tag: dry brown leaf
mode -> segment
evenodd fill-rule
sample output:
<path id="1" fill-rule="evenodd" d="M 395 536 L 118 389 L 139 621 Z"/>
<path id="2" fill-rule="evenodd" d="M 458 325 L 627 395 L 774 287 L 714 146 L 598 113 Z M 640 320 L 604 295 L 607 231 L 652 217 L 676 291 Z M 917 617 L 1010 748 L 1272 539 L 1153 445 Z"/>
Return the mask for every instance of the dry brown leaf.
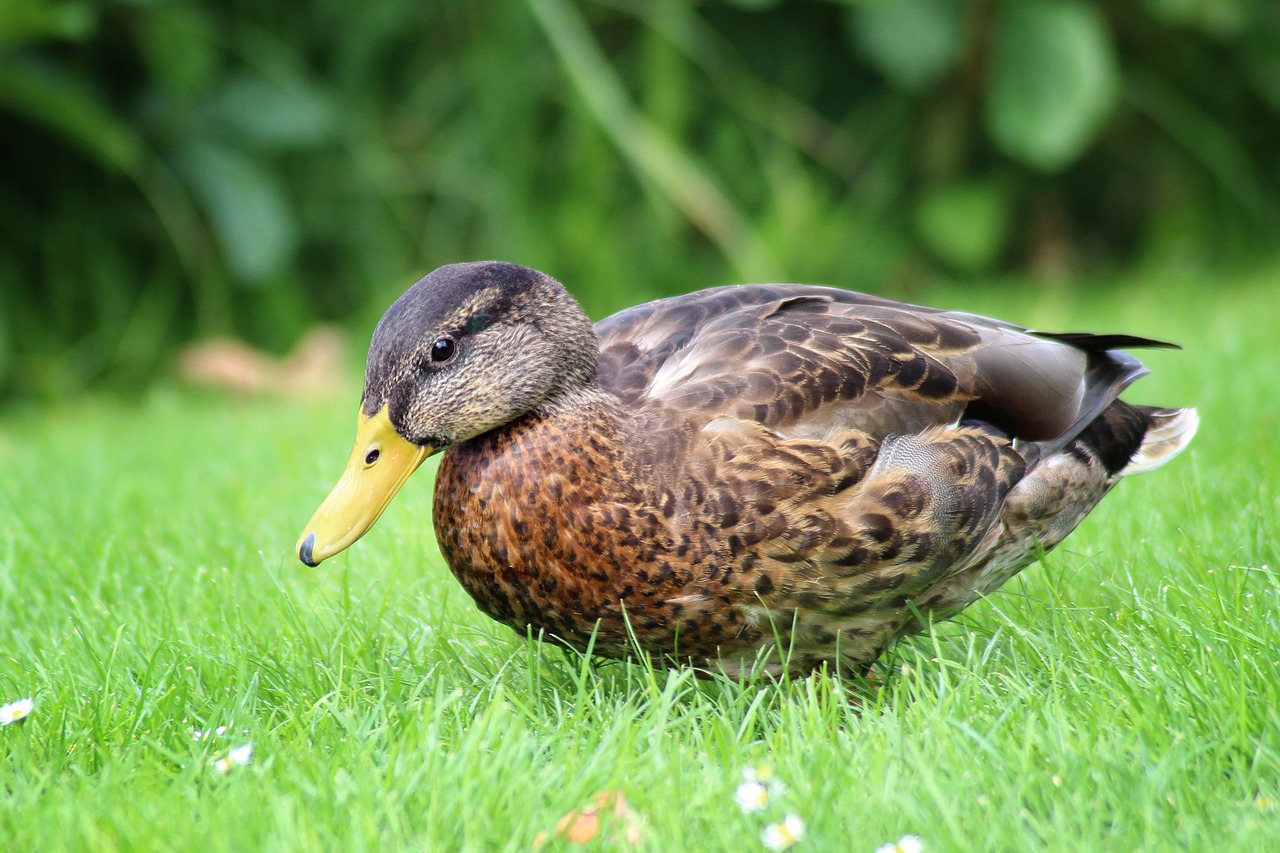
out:
<path id="1" fill-rule="evenodd" d="M 578 809 L 570 811 L 560 818 L 553 832 L 540 831 L 535 837 L 532 849 L 537 850 L 553 839 L 563 839 L 572 844 L 587 844 L 600 834 L 603 825 L 613 832 L 607 837 L 615 844 L 638 845 L 643 833 L 643 817 L 630 806 L 620 790 L 606 790 L 593 795 L 591 803 Z"/>
<path id="2" fill-rule="evenodd" d="M 213 339 L 187 347 L 179 352 L 177 372 L 184 381 L 247 395 L 267 394 L 296 398 L 321 396 L 343 389 L 343 370 L 346 354 L 346 341 L 340 330 L 330 326 L 321 326 L 310 331 L 288 356 L 281 358 L 252 347 L 240 341 L 227 338 Z"/>

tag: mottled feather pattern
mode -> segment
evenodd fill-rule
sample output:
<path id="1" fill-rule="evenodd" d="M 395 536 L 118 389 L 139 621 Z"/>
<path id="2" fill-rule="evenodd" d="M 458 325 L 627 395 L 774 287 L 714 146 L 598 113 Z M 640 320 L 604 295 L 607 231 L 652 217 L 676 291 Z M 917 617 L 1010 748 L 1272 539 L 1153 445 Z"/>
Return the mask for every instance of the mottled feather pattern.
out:
<path id="1" fill-rule="evenodd" d="M 807 417 L 821 420 L 829 405 L 856 403 L 865 416 L 882 407 L 900 411 L 884 416 L 906 429 L 937 416 L 922 417 L 920 409 L 944 404 L 958 411 L 965 401 L 955 397 L 958 380 L 953 371 L 936 357 L 966 353 L 981 342 L 973 330 L 940 316 L 921 317 L 879 299 L 818 287 L 756 285 L 721 288 L 632 309 L 598 324 L 601 341 L 600 374 L 602 384 L 630 402 L 660 397 L 679 409 L 731 415 L 785 431 L 805 431 Z"/>
<path id="2" fill-rule="evenodd" d="M 860 673 L 896 638 L 958 612 L 1060 542 L 1134 464 L 1154 468 L 1185 446 L 1195 429 L 1194 412 L 1130 406 L 1116 398 L 1145 369 L 1114 347 L 1156 342 L 1123 336 L 1039 335 L 1009 323 L 821 287 L 794 285 L 746 285 L 713 289 L 628 309 L 596 325 L 599 346 L 594 379 L 562 384 L 508 423 L 448 427 L 471 436 L 449 446 L 439 468 L 433 509 L 437 539 L 451 570 L 485 612 L 522 633 L 528 630 L 606 655 L 642 654 L 734 674 L 749 670 L 795 675 L 823 666 Z M 484 358 L 441 391 L 441 400 L 500 397 L 509 366 L 488 364 L 503 339 L 551 347 L 555 337 L 517 336 L 498 316 Z M 541 278 L 542 305 L 568 303 Z M 1153 423 L 1159 430 L 1159 446 L 1143 444 Z M 430 410 L 434 397 L 419 394 L 414 405 Z M 424 414 L 420 434 L 441 431 Z M 500 300 L 521 307 L 519 287 Z M 586 330 L 557 315 L 558 328 Z M 456 326 L 466 312 L 444 312 Z M 525 305 L 521 316 L 545 319 Z"/>
<path id="3" fill-rule="evenodd" d="M 1011 324 L 956 312 L 941 311 L 828 288 L 794 285 L 742 285 L 713 289 L 629 309 L 597 324 L 601 340 L 599 371 L 601 384 L 632 404 L 657 397 L 683 410 L 724 414 L 761 423 L 784 434 L 820 437 L 830 427 L 854 424 L 873 434 L 903 433 L 957 420 L 975 401 L 987 414 L 998 413 L 1005 419 L 997 425 L 1013 436 L 1035 440 L 1060 437 L 1079 419 L 1081 398 L 1089 387 L 1117 393 L 1140 372 L 1114 382 L 1109 374 L 1087 384 L 1082 376 L 1090 367 L 1118 374 L 1117 364 L 1137 364 L 1089 347 L 1090 335 L 1071 335 L 1070 343 L 1034 334 Z"/>

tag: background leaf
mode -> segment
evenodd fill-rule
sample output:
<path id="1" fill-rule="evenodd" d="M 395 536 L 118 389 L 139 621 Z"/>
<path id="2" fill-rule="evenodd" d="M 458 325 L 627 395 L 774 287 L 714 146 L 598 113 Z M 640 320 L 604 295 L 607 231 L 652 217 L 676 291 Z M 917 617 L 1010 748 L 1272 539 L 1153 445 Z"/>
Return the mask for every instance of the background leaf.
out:
<path id="1" fill-rule="evenodd" d="M 138 166 L 142 144 L 134 130 L 103 106 L 96 95 L 79 81 L 66 79 L 57 69 L 42 68 L 34 63 L 13 62 L 0 66 L 0 107 L 24 114 L 30 119 L 68 140 L 104 166 L 132 173 Z"/>
<path id="2" fill-rule="evenodd" d="M 12 45 L 52 36 L 63 39 L 78 40 L 87 37 L 93 30 L 97 22 L 97 11 L 91 3 L 68 0 L 61 2 L 50 2 L 46 0 L 6 0 L 0 7 L 0 45 Z"/>
<path id="3" fill-rule="evenodd" d="M 238 74 L 233 77 L 213 95 L 206 107 L 208 117 L 216 124 L 229 130 L 240 139 L 260 147 L 281 150 L 305 148 L 320 145 L 334 128 L 334 113 L 325 97 L 316 89 L 297 79 L 270 80 L 253 74 Z"/>
<path id="4" fill-rule="evenodd" d="M 950 0 L 876 0 L 852 6 L 848 19 L 852 37 L 860 52 L 895 85 L 910 90 L 921 90 L 935 83 L 951 70 L 961 49 L 964 4 Z"/>
<path id="5" fill-rule="evenodd" d="M 291 256 L 297 240 L 296 226 L 283 188 L 272 171 L 238 151 L 210 141 L 193 141 L 178 153 L 178 164 L 210 218 L 232 275 L 245 282 L 259 283 L 276 273 Z"/>
<path id="6" fill-rule="evenodd" d="M 962 272 L 973 273 L 991 269 L 1007 239 L 1010 222 L 1010 198 L 1006 187 L 997 181 L 980 181 L 961 181 L 930 189 L 921 198 L 916 208 L 914 219 L 917 231 L 925 245 L 941 260 L 949 266 Z"/>
<path id="7" fill-rule="evenodd" d="M 1100 130 L 1114 105 L 1117 88 L 1117 65 L 1106 25 L 1093 7 L 1069 0 L 1031 0 L 1006 4 L 999 24 L 992 76 L 984 114 L 989 132 L 1006 154 L 1045 171 L 1059 170 L 1080 156 Z"/>
<path id="8" fill-rule="evenodd" d="M 138 45 L 141 57 L 147 64 L 152 85 L 181 101 L 192 100 L 219 83 L 223 57 L 215 41 L 217 29 L 209 11 L 203 6 L 189 5 L 172 7 L 166 13 L 146 16 L 140 20 L 138 30 Z"/>

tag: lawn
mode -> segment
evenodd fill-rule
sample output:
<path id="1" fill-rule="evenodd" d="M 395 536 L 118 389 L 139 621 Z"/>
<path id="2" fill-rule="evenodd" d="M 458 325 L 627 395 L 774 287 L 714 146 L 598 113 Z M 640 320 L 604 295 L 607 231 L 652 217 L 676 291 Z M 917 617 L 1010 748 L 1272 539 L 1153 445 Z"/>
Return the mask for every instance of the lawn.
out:
<path id="1" fill-rule="evenodd" d="M 1154 372 L 1127 395 L 1132 401 L 1199 406 L 1203 425 L 1189 451 L 1163 470 L 1126 482 L 1054 553 L 961 617 L 895 649 L 878 689 L 846 688 L 829 678 L 743 684 L 578 657 L 512 634 L 479 614 L 437 555 L 428 522 L 432 465 L 417 474 L 369 537 L 315 571 L 303 568 L 291 552 L 298 532 L 342 468 L 352 434 L 358 392 L 315 404 L 229 399 L 160 386 L 135 403 L 99 399 L 0 413 L 0 703 L 32 696 L 35 706 L 27 721 L 0 728 L 0 837 L 11 850 L 530 850 L 536 836 L 601 791 L 622 791 L 631 811 L 601 833 L 639 826 L 639 850 L 760 850 L 763 826 L 795 812 L 806 826 L 796 850 L 868 850 L 912 832 L 931 850 L 1271 850 L 1280 846 L 1280 631 L 1277 356 L 1280 268 L 1220 280 L 1152 274 L 1085 290 L 931 289 L 910 297 L 1058 330 L 1122 331 L 1177 340 L 1186 350 L 1145 354 Z M 762 764 L 787 785 L 763 811 L 745 814 L 734 800 L 744 769 Z M 252 762 L 220 773 L 216 761 L 251 743 Z"/>

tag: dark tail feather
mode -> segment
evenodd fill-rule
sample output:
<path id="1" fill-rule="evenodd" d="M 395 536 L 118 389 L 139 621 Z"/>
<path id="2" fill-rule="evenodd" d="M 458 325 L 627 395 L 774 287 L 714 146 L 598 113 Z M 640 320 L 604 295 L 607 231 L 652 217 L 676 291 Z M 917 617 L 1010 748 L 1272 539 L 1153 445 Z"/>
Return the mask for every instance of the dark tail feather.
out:
<path id="1" fill-rule="evenodd" d="M 1067 343 L 1089 351 L 1096 352 L 1119 349 L 1140 348 L 1182 349 L 1178 344 L 1137 336 L 1120 334 L 1058 333 L 1030 330 L 1031 334 Z"/>
<path id="2" fill-rule="evenodd" d="M 1089 449 L 1103 465 L 1110 475 L 1115 475 L 1126 466 L 1141 446 L 1147 429 L 1147 418 L 1140 409 L 1123 401 L 1116 400 L 1109 404 L 1075 439 Z"/>

